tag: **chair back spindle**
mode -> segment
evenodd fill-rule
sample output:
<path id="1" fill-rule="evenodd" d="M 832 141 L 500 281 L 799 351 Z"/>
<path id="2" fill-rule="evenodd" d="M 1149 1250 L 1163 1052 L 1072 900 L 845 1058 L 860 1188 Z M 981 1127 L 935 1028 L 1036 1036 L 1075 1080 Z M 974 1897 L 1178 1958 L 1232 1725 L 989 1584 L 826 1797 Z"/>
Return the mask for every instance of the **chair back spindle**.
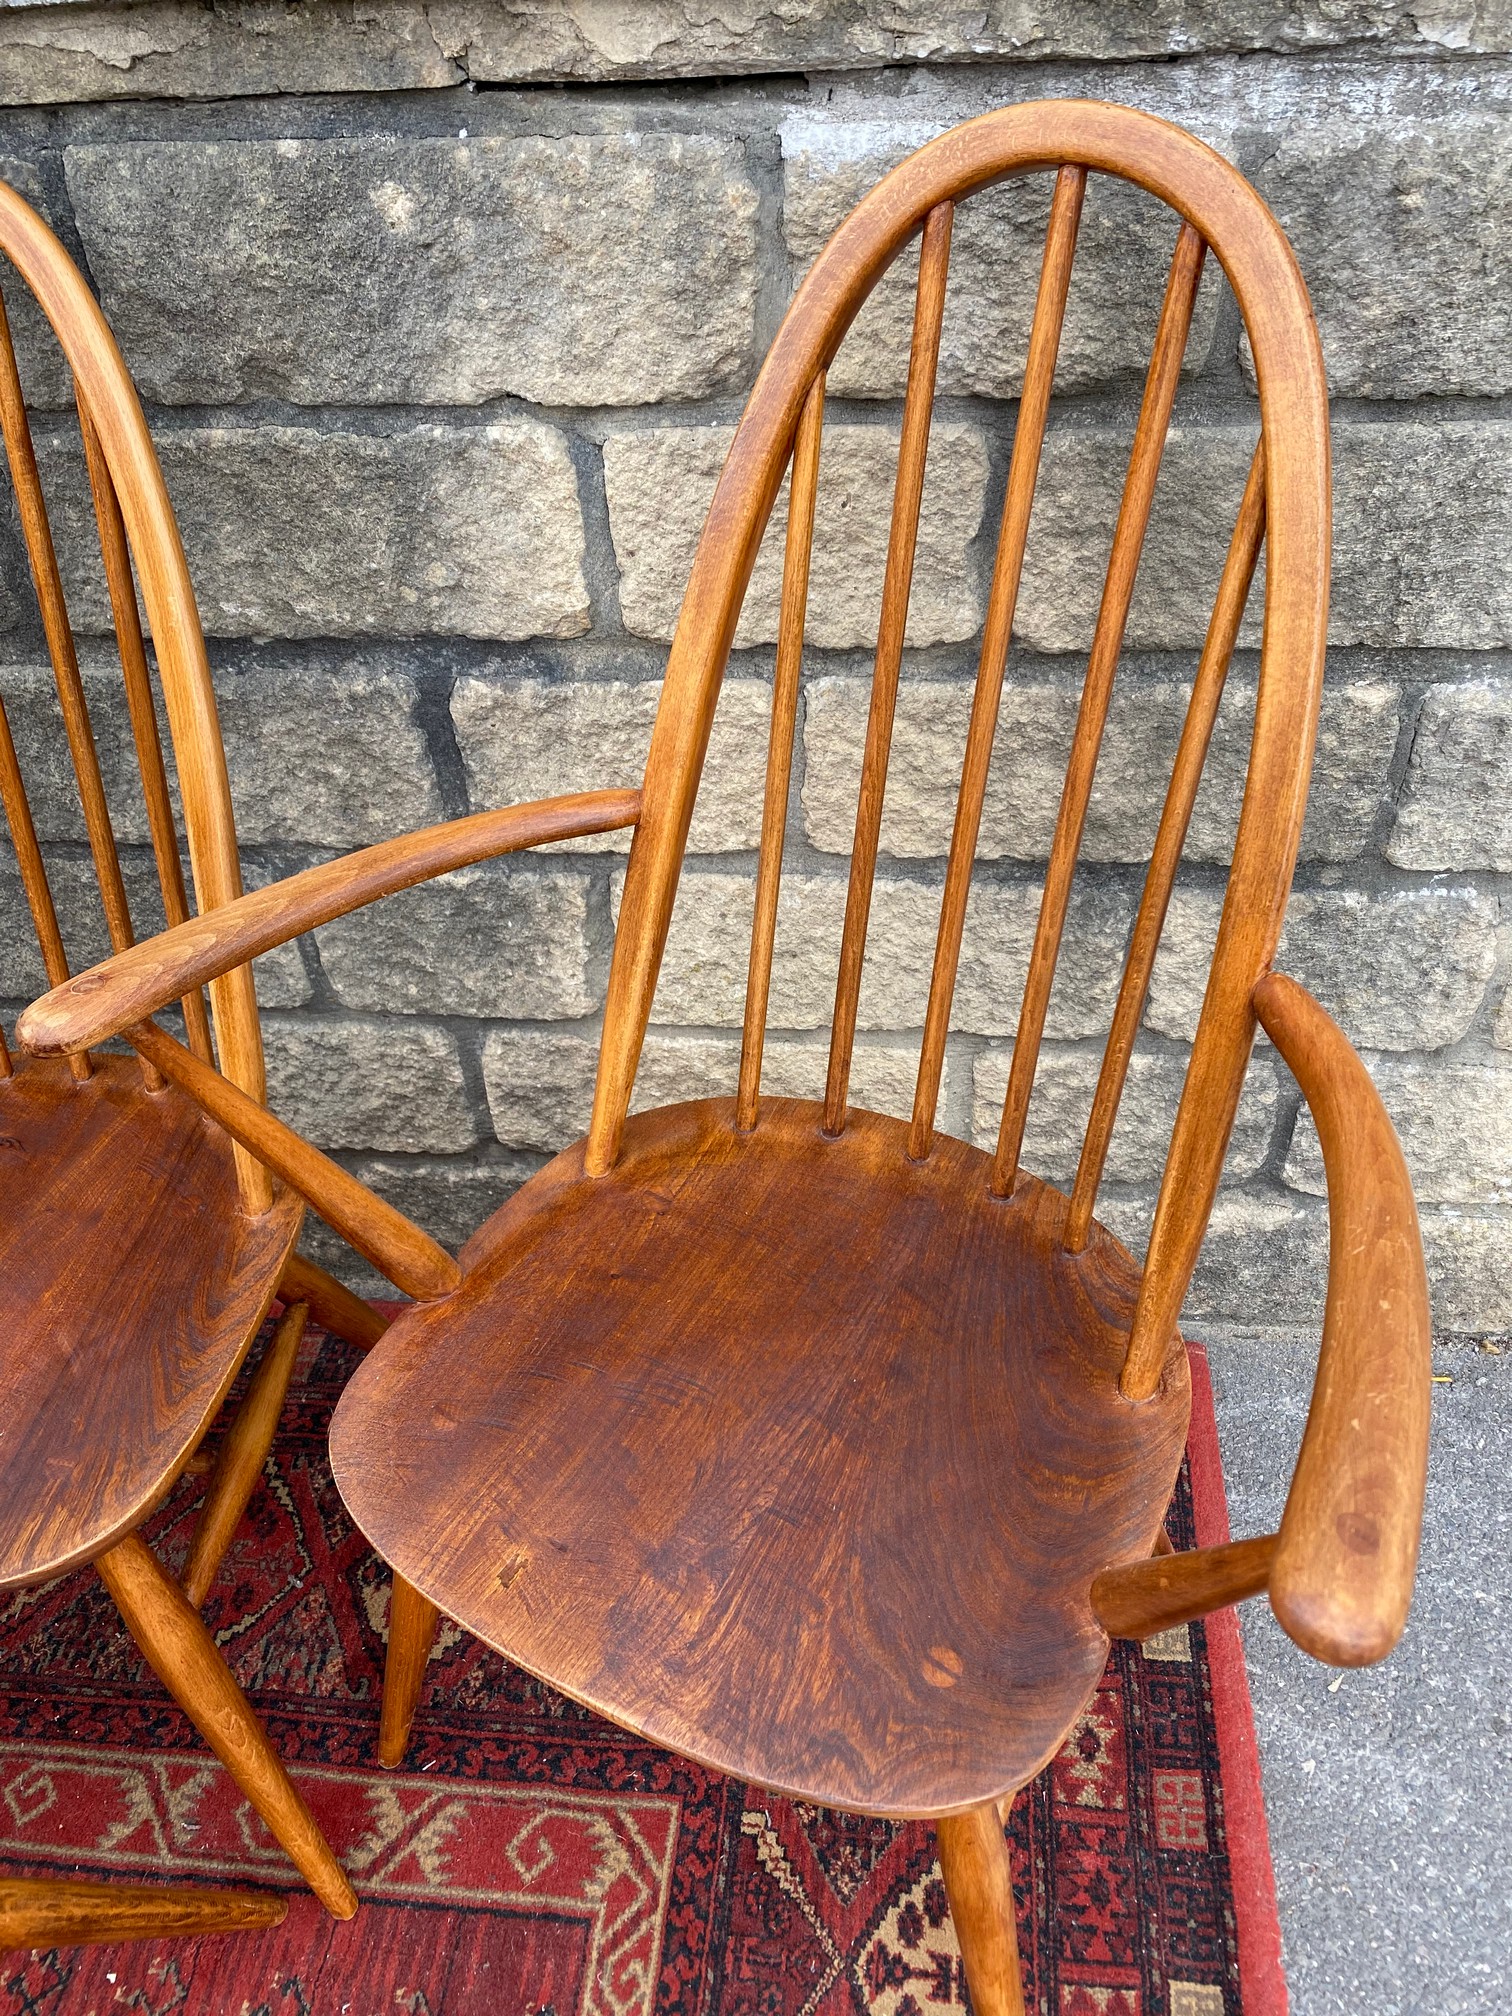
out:
<path id="1" fill-rule="evenodd" d="M 824 1128 L 832 1136 L 843 1128 L 900 668 L 916 550 L 946 292 L 953 205 L 947 201 L 932 209 L 924 225 L 909 365 L 876 652 L 839 965 L 825 1096 Z"/>
<path id="2" fill-rule="evenodd" d="M 146 642 L 150 630 L 174 745 L 188 847 L 201 910 L 232 900 L 242 892 L 227 778 L 204 644 L 178 531 L 135 391 L 97 305 L 49 228 L 14 191 L 0 184 L 0 250 L 36 298 L 73 373 L 80 430 L 152 852 L 166 922 L 185 922 L 189 907 Z M 134 943 L 133 922 L 10 328 L 0 299 L 0 419 L 17 506 L 111 949 L 119 952 Z M 202 1062 L 216 1054 L 228 1078 L 255 1099 L 263 1095 L 263 1062 L 250 969 L 243 967 L 211 984 L 216 1033 L 198 991 L 183 1001 L 189 1047 Z M 50 986 L 68 978 L 68 958 L 8 720 L 0 730 L 0 788 L 23 885 Z M 271 1178 L 254 1158 L 237 1148 L 237 1172 L 243 1208 L 260 1215 L 272 1200 Z M 148 1084 L 163 1084 L 154 1064 L 141 1059 Z M 138 585 L 146 607 L 147 630 L 138 603 Z M 87 1074 L 87 1057 L 73 1064 Z"/>
<path id="3" fill-rule="evenodd" d="M 749 401 L 713 500 L 670 654 L 622 901 L 585 1165 L 595 1175 L 612 1167 L 646 1030 L 715 702 L 752 568 L 785 469 L 793 471 L 736 1126 L 760 1126 L 760 1079 L 801 675 L 826 372 L 862 301 L 913 236 L 921 243 L 903 421 L 847 892 L 821 1127 L 831 1137 L 843 1131 L 939 357 L 952 223 L 958 204 L 1004 178 L 1052 170 L 1054 184 L 949 848 L 907 1148 L 915 1161 L 930 1156 L 967 908 L 1088 175 L 1122 176 L 1162 199 L 1180 218 L 1119 505 L 1043 884 L 989 1187 L 1007 1206 L 1014 1192 L 1032 1091 L 1093 785 L 1206 256 L 1212 249 L 1236 295 L 1256 361 L 1260 435 L 1219 580 L 1132 933 L 1061 1239 L 1071 1260 L 1088 1245 L 1096 1197 L 1209 744 L 1262 543 L 1267 547 L 1266 602 L 1250 762 L 1220 929 L 1165 1170 L 1122 1381 L 1131 1399 L 1153 1390 L 1205 1228 L 1255 1031 L 1251 994 L 1275 952 L 1298 843 L 1320 692 L 1328 576 L 1329 478 L 1325 379 L 1304 285 L 1282 231 L 1241 175 L 1193 137 L 1125 107 L 1061 101 L 991 113 L 920 149 L 857 207 L 804 278 Z"/>

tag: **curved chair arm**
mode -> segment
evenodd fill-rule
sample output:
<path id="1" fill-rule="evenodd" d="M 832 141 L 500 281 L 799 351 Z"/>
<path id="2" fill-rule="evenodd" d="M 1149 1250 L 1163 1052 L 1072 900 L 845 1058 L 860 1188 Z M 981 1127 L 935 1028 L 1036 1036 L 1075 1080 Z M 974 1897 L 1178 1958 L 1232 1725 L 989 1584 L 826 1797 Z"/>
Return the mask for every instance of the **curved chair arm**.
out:
<path id="1" fill-rule="evenodd" d="M 1330 1196 L 1330 1263 L 1322 1345 L 1308 1420 L 1279 1534 L 1117 1565 L 1097 1576 L 1089 1593 L 1093 1611 L 1109 1636 L 1141 1638 L 1268 1589 L 1273 1611 L 1295 1643 L 1335 1666 L 1364 1665 L 1384 1657 L 1400 1636 L 1410 1605 L 1426 1476 L 1431 1379 L 1429 1298 L 1414 1200 L 1399 1143 L 1375 1087 L 1341 1030 L 1304 989 L 1286 976 L 1269 972 L 1253 990 L 1254 1011 L 1303 1090 L 1318 1127 Z"/>
<path id="2" fill-rule="evenodd" d="M 1301 986 L 1282 974 L 1264 975 L 1251 997 L 1258 1018 L 1301 1087 L 1318 1127 L 1329 1193 L 1330 1263 L 1321 1352 L 1304 1436 L 1285 1510 L 1269 1586 L 1272 1607 L 1287 1633 L 1304 1649 L 1334 1665 L 1365 1665 L 1386 1656 L 1405 1626 L 1414 1580 L 1426 1477 L 1431 1388 L 1431 1331 L 1427 1283 L 1415 1203 L 1400 1145 L 1371 1078 L 1335 1023 Z"/>
<path id="3" fill-rule="evenodd" d="M 117 954 L 44 995 L 24 1012 L 17 1025 L 18 1040 L 29 1053 L 40 1057 L 64 1055 L 87 1049 L 146 1019 L 171 1002 L 298 935 L 385 896 L 461 867 L 535 845 L 628 827 L 639 819 L 640 792 L 624 789 L 570 795 L 481 813 L 408 834 L 324 863 L 243 896 Z"/>

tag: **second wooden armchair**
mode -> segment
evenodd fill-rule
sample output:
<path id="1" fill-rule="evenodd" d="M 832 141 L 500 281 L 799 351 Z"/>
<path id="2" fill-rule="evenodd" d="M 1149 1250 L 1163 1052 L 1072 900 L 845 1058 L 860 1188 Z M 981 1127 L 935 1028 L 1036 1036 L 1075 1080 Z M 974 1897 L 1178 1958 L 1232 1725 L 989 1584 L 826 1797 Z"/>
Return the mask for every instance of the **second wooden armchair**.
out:
<path id="1" fill-rule="evenodd" d="M 1021 2009 L 1003 1808 L 1074 1726 L 1116 1635 L 1142 1636 L 1262 1589 L 1298 1644 L 1338 1665 L 1379 1659 L 1403 1629 L 1413 1580 L 1426 1455 L 1428 1314 L 1415 1210 L 1401 1153 L 1368 1076 L 1322 1008 L 1272 968 L 1298 844 L 1320 694 L 1328 594 L 1329 470 L 1325 379 L 1306 292 L 1281 230 L 1239 173 L 1187 134 L 1117 106 L 1059 101 L 992 113 L 930 143 L 862 201 L 803 280 L 752 394 L 716 492 L 683 605 L 642 788 L 491 813 L 363 853 L 237 901 L 56 990 L 22 1020 L 27 1047 L 58 1056 L 118 1030 L 416 1298 L 352 1380 L 332 1425 L 335 1474 L 355 1518 L 398 1572 L 384 1722 L 388 1761 L 400 1752 L 438 1608 L 553 1685 L 645 1736 L 759 1784 L 822 1804 L 933 1819 L 977 2016 Z M 592 1127 L 496 1213 L 455 1260 L 149 1021 L 162 1004 L 289 936 L 429 874 L 517 846 L 630 824 L 635 830 L 609 985 Z M 968 889 L 1087 175 L 1130 178 L 1176 212 L 1175 245 L 1066 773 L 995 1156 L 939 1136 L 934 1122 Z M 996 181 L 1036 172 L 1053 177 L 1053 197 L 949 860 L 911 1125 L 852 1108 L 848 1084 L 956 207 Z M 1197 286 L 1210 249 L 1234 286 L 1255 358 L 1260 427 L 1138 913 L 1076 1183 L 1067 1197 L 1020 1167 L 1024 1126 L 1084 820 Z M 863 300 L 902 247 L 922 232 L 914 332 L 824 1101 L 760 1097 L 828 363 Z M 1188 1555 L 1156 1551 L 1188 1424 L 1189 1376 L 1178 1326 L 1259 1022 L 1296 1074 L 1317 1118 L 1328 1173 L 1333 1237 L 1324 1342 L 1309 1422 L 1280 1533 Z M 627 1116 L 720 682 L 758 547 L 787 467 L 793 475 L 743 1055 L 737 1095 Z M 1247 785 L 1217 945 L 1143 1268 L 1094 1218 L 1096 1192 L 1205 755 L 1262 541 L 1267 553 L 1264 639 Z"/>

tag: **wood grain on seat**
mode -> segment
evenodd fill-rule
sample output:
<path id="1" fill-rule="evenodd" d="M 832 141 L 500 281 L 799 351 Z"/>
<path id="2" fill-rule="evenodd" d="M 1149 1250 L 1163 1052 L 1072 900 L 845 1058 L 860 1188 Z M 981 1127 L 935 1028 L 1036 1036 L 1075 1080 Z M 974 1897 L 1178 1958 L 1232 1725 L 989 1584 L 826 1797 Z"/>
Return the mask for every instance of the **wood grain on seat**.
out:
<path id="1" fill-rule="evenodd" d="M 220 1405 L 273 1294 L 300 1227 L 302 1202 L 284 1189 L 261 1218 L 240 1211 L 231 1142 L 173 1087 L 148 1091 L 135 1059 L 101 1055 L 82 1084 L 61 1065 L 30 1061 L 0 1083 L 0 1588 L 32 1582 L 86 1560 L 134 1526 L 177 1473 Z"/>
<path id="2" fill-rule="evenodd" d="M 444 1304 L 407 1310 L 345 1391 L 332 1427 L 332 1456 L 342 1496 L 382 1554 L 422 1593 L 512 1659 L 622 1724 L 715 1767 L 824 1804 L 898 1815 L 957 1811 L 1012 1790 L 1053 1751 L 1101 1672 L 1108 1645 L 1087 1604 L 1090 1580 L 1107 1563 L 1149 1554 L 1172 1488 L 1187 1425 L 1188 1374 L 1176 1339 L 1156 1398 L 1136 1406 L 1117 1392 L 1139 1271 L 1103 1231 L 1076 1257 L 1061 1250 L 1065 1198 L 1027 1177 L 1010 1202 L 989 1196 L 990 1157 L 944 1138 L 926 1163 L 908 1160 L 906 1125 L 853 1109 L 844 1135 L 826 1138 L 817 1103 L 765 1100 L 755 1132 L 734 1131 L 734 1101 L 714 1099 L 633 1118 L 611 1175 L 587 1179 L 580 1145 L 556 1158 L 464 1250 L 465 1285 Z"/>

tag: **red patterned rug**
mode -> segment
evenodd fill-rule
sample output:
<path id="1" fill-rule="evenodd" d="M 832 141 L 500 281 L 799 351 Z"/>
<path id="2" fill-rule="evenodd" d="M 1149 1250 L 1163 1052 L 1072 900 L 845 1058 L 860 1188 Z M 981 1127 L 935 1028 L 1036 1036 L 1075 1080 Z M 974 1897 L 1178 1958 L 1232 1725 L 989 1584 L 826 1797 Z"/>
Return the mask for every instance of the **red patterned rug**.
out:
<path id="1" fill-rule="evenodd" d="M 748 2016 L 934 2016 L 967 2003 L 930 1830 L 814 1810 L 737 1785 L 603 1724 L 453 1630 L 443 1632 L 405 1770 L 388 1775 L 373 1766 L 388 1578 L 347 1520 L 325 1461 L 326 1423 L 355 1354 L 317 1331 L 308 1340 L 274 1454 L 206 1609 L 221 1646 L 357 1885 L 364 1906 L 348 1925 L 327 1920 L 137 1655 L 90 1571 L 0 1601 L 0 1871 L 264 1885 L 291 1892 L 286 1923 L 264 1934 L 0 1956 L 0 2016 Z M 1092 1704 L 1054 1763 L 1015 1803 L 1010 1830 L 1031 2011 L 1067 2016 L 1284 2016 L 1278 1925 L 1238 1626 L 1230 1611 L 1145 1647 L 1117 1646 Z M 1171 1529 L 1178 1547 L 1228 1537 L 1207 1367 L 1194 1352 L 1194 1429 Z M 200 1484 L 186 1479 L 148 1531 L 169 1565 L 181 1563 Z"/>

